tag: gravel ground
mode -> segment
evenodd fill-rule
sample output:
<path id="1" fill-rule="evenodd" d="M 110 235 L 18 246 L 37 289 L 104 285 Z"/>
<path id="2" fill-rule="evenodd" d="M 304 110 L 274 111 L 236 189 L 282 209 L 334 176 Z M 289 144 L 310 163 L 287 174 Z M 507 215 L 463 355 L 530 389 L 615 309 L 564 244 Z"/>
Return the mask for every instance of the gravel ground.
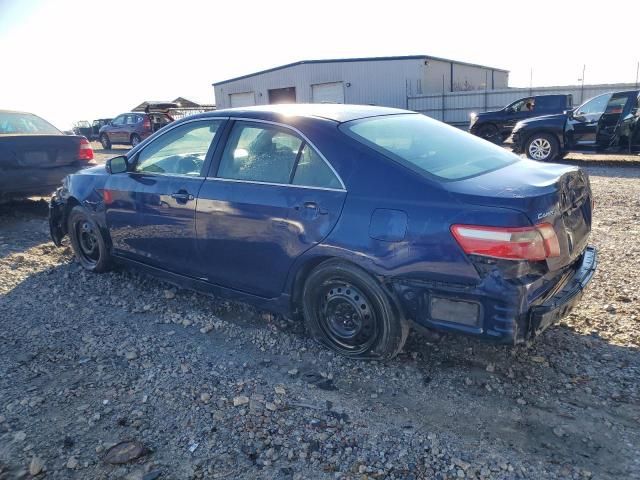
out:
<path id="1" fill-rule="evenodd" d="M 73 260 L 69 247 L 55 248 L 48 238 L 45 203 L 30 201 L 0 208 L 0 479 L 40 478 L 81 479 L 292 479 L 335 478 L 372 479 L 528 478 L 537 479 L 640 478 L 640 273 L 640 168 L 588 168 L 597 201 L 592 240 L 600 249 L 600 268 L 577 310 L 531 345 L 513 348 L 483 344 L 470 338 L 413 332 L 403 352 L 393 361 L 382 363 L 348 361 L 325 350 L 307 338 L 299 325 L 241 304 L 176 289 L 157 280 L 126 271 L 98 275 L 85 273 Z"/>

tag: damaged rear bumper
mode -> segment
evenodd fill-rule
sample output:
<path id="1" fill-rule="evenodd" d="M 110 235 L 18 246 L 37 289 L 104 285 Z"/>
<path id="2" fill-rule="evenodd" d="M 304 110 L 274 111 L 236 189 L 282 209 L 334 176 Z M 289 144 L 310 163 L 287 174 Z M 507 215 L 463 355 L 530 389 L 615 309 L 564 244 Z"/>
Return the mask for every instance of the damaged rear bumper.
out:
<path id="1" fill-rule="evenodd" d="M 529 336 L 534 337 L 556 322 L 570 313 L 582 297 L 585 288 L 592 278 L 597 266 L 597 250 L 593 247 L 587 247 L 583 253 L 582 260 L 578 268 L 574 274 L 556 294 L 548 298 L 541 304 L 531 308 L 529 318 L 529 325 L 530 327 Z"/>
<path id="2" fill-rule="evenodd" d="M 571 312 L 582 296 L 582 292 L 593 276 L 597 266 L 597 253 L 595 247 L 587 247 L 579 259 L 564 271 L 555 275 L 542 277 L 527 283 L 501 278 L 496 274 L 487 275 L 480 284 L 468 285 L 395 279 L 391 281 L 391 287 L 395 293 L 407 318 L 422 326 L 439 330 L 468 334 L 503 343 L 514 344 L 524 342 L 534 337 Z"/>

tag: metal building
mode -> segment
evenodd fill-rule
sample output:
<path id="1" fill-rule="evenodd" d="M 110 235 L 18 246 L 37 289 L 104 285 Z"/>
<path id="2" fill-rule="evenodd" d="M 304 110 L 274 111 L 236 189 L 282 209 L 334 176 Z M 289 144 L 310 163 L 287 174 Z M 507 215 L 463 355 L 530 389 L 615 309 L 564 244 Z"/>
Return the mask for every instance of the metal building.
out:
<path id="1" fill-rule="evenodd" d="M 214 83 L 215 100 L 217 109 L 274 103 L 336 103 L 367 104 L 403 108 L 407 107 L 408 97 L 435 93 L 507 88 L 509 71 L 490 67 L 423 55 L 411 56 L 339 59 L 302 61 Z"/>

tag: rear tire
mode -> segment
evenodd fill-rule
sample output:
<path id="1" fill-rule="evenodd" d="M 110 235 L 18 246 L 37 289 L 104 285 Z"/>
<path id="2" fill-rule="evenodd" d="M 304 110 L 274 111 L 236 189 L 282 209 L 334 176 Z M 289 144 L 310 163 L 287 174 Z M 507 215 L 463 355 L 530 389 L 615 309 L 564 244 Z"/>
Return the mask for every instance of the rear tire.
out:
<path id="1" fill-rule="evenodd" d="M 359 268 L 336 260 L 330 260 L 321 264 L 312 271 L 305 282 L 302 294 L 302 305 L 305 325 L 315 339 L 337 353 L 350 358 L 361 359 L 391 359 L 400 352 L 406 340 L 409 330 L 408 324 L 395 307 L 389 295 L 375 279 Z"/>
<path id="2" fill-rule="evenodd" d="M 68 230 L 73 250 L 76 258 L 83 268 L 91 272 L 100 273 L 109 270 L 111 266 L 111 257 L 101 231 L 98 226 L 91 218 L 82 206 L 76 205 L 70 212 L 68 218 Z"/>
<path id="3" fill-rule="evenodd" d="M 133 134 L 131 137 L 130 142 L 132 147 L 134 147 L 138 145 L 141 141 L 141 137 L 136 134 Z"/>
<path id="4" fill-rule="evenodd" d="M 539 161 L 552 161 L 556 159 L 560 152 L 558 139 L 554 135 L 546 133 L 540 133 L 538 134 L 533 134 L 527 141 L 525 145 L 525 152 L 528 158 Z"/>
<path id="5" fill-rule="evenodd" d="M 112 148 L 112 144 L 108 136 L 109 135 L 103 134 L 101 135 L 100 136 L 100 142 L 102 145 L 103 149 L 108 150 L 110 150 Z"/>

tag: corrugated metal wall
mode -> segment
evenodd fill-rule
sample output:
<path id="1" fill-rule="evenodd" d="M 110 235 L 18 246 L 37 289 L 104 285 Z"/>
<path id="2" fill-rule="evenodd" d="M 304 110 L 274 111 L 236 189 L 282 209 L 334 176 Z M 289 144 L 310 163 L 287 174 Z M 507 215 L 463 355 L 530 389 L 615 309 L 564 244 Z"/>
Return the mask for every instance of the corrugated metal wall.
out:
<path id="1" fill-rule="evenodd" d="M 301 103 L 312 102 L 312 85 L 333 82 L 344 82 L 345 103 L 358 104 L 372 104 L 400 108 L 407 108 L 407 97 L 441 91 L 442 87 L 442 77 L 446 77 L 447 90 L 451 85 L 451 62 L 434 59 L 409 59 L 354 61 L 301 64 L 269 72 L 257 74 L 250 77 L 214 85 L 217 109 L 230 107 L 230 95 L 235 93 L 254 92 L 257 105 L 268 104 L 269 89 L 296 87 L 296 102 Z M 477 66 L 462 65 L 454 62 L 454 85 L 474 89 L 485 88 L 484 82 L 493 75 L 500 86 L 507 87 L 508 73 Z"/>
<path id="2" fill-rule="evenodd" d="M 480 112 L 500 109 L 512 102 L 521 98 L 532 95 L 555 94 L 572 94 L 574 107 L 590 98 L 603 93 L 615 91 L 631 90 L 637 88 L 634 84 L 620 84 L 587 85 L 583 88 L 579 85 L 551 87 L 543 87 L 530 89 L 526 88 L 517 88 L 481 91 L 459 92 L 448 92 L 437 94 L 409 96 L 406 108 L 452 124 L 465 124 L 469 122 L 469 116 L 471 112 Z"/>

